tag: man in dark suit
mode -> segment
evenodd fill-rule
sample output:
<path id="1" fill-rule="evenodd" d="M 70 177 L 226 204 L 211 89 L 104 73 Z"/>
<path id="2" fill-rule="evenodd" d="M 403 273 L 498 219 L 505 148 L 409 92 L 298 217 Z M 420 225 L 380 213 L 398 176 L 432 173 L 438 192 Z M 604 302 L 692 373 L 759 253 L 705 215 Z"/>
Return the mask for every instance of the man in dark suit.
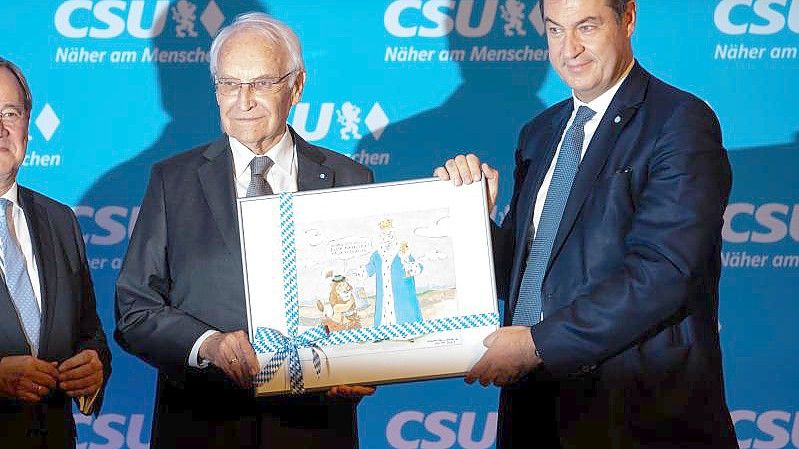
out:
<path id="1" fill-rule="evenodd" d="M 0 250 L 0 270 L 2 277 L 0 284 L 0 446 L 18 448 L 74 448 L 76 437 L 75 425 L 72 414 L 72 398 L 78 402 L 80 410 L 87 414 L 99 410 L 103 388 L 111 370 L 110 355 L 95 307 L 95 299 L 81 234 L 74 214 L 69 207 L 17 184 L 16 177 L 25 157 L 32 100 L 28 84 L 19 68 L 0 57 Z"/>
<path id="2" fill-rule="evenodd" d="M 573 91 L 573 97 L 550 107 L 522 129 L 516 154 L 515 186 L 509 212 L 494 239 L 499 291 L 508 299 L 504 327 L 485 339 L 487 350 L 465 379 L 502 386 L 498 446 L 504 448 L 736 448 L 737 444 L 724 395 L 717 317 L 722 219 L 732 180 L 716 116 L 703 101 L 650 75 L 634 60 L 630 40 L 636 21 L 635 0 L 544 0 L 542 4 L 552 66 Z M 499 174 L 472 154 L 451 159 L 435 173 L 456 183 L 488 178 L 490 207 L 494 206 Z"/>
<path id="3" fill-rule="evenodd" d="M 356 447 L 358 443 L 355 410 L 359 396 L 373 393 L 373 387 L 338 386 L 326 393 L 254 399 L 252 380 L 260 368 L 248 338 L 244 285 L 235 200 L 239 197 L 371 183 L 372 173 L 345 156 L 307 143 L 285 123 L 290 108 L 299 101 L 306 76 L 297 36 L 284 24 L 260 12 L 242 15 L 217 35 L 210 50 L 213 77 L 225 137 L 155 164 L 117 285 L 117 328 L 115 337 L 125 349 L 158 368 L 159 373 L 152 441 L 152 448 L 263 448 L 267 447 L 328 448 Z"/>

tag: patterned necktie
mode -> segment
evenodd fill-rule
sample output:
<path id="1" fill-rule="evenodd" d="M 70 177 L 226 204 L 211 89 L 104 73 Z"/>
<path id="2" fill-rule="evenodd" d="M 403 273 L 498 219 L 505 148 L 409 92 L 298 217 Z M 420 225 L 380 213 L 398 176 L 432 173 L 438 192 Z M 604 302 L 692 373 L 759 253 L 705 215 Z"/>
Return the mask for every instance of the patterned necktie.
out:
<path id="1" fill-rule="evenodd" d="M 0 198 L 0 242 L 2 246 L 4 261 L 4 273 L 7 289 L 17 310 L 23 329 L 30 345 L 33 355 L 37 355 L 41 322 L 41 314 L 28 273 L 25 259 L 18 243 L 9 230 L 7 212 L 11 202 L 4 198 Z"/>
<path id="2" fill-rule="evenodd" d="M 542 306 L 541 293 L 544 275 L 551 253 L 554 242 L 579 164 L 584 138 L 584 126 L 596 112 L 585 106 L 580 106 L 572 124 L 566 132 L 563 140 L 537 229 L 529 249 L 526 266 L 519 289 L 518 297 L 512 319 L 512 325 L 530 326 L 539 322 L 541 318 Z"/>
<path id="3" fill-rule="evenodd" d="M 251 171 L 251 180 L 247 190 L 246 195 L 248 197 L 264 195 L 269 195 L 273 193 L 271 188 L 266 179 L 267 174 L 269 170 L 275 163 L 267 156 L 261 156 L 259 157 L 254 157 L 249 164 Z"/>

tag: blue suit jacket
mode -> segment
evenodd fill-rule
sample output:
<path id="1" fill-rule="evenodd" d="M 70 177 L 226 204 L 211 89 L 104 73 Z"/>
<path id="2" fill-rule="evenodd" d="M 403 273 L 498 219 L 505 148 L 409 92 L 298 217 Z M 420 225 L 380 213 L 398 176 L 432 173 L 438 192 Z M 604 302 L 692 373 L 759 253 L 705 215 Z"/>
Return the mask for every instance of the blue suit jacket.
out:
<path id="1" fill-rule="evenodd" d="M 653 77 L 636 63 L 606 111 L 580 165 L 556 237 L 542 287 L 544 320 L 531 329 L 545 366 L 517 386 L 503 390 L 500 447 L 526 447 L 533 442 L 548 441 L 539 447 L 698 447 L 707 448 L 738 447 L 724 397 L 717 317 L 722 219 L 731 184 L 730 170 L 716 116 L 704 102 Z M 509 213 L 495 236 L 497 276 L 500 291 L 509 299 L 505 322 L 510 323 L 526 258 L 526 244 L 536 196 L 573 108 L 570 98 L 546 110 L 522 129 L 516 154 L 515 188 Z M 523 409 L 536 418 L 520 421 Z"/>

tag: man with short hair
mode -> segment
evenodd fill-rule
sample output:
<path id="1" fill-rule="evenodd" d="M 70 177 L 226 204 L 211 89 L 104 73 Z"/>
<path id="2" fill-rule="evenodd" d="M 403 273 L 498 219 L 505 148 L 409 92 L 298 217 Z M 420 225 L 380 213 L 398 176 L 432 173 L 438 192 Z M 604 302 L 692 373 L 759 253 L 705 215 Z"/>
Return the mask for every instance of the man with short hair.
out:
<path id="1" fill-rule="evenodd" d="M 0 56 L 0 271 L 2 278 L 0 285 L 0 446 L 12 448 L 74 448 L 76 439 L 75 425 L 72 413 L 72 400 L 77 401 L 80 411 L 87 414 L 99 411 L 103 389 L 111 370 L 111 356 L 95 307 L 95 297 L 86 258 L 83 239 L 74 214 L 70 208 L 47 197 L 17 184 L 16 177 L 25 157 L 32 100 L 27 81 L 18 67 Z"/>
<path id="2" fill-rule="evenodd" d="M 517 148 L 513 198 L 501 228 L 493 230 L 498 290 L 507 300 L 505 326 L 486 338 L 487 351 L 467 375 L 465 381 L 502 386 L 498 443 L 499 448 L 737 448 L 737 441 L 725 401 L 718 330 L 718 291 L 722 222 L 732 180 L 717 118 L 705 102 L 652 76 L 635 61 L 630 43 L 638 14 L 635 0 L 542 0 L 551 65 L 572 90 L 574 96 L 545 110 L 522 129 Z M 478 181 L 484 174 L 489 186 L 489 208 L 495 205 L 499 173 L 472 155 L 459 155 L 435 170 L 439 176 L 457 183 Z"/>
<path id="3" fill-rule="evenodd" d="M 298 38 L 286 25 L 261 12 L 242 15 L 216 35 L 210 50 L 211 66 L 224 136 L 218 140 L 155 164 L 117 284 L 117 328 L 114 336 L 123 348 L 159 369 L 152 448 L 334 448 L 357 447 L 358 440 L 355 411 L 359 396 L 373 393 L 373 387 L 336 386 L 326 393 L 313 393 L 297 396 L 255 398 L 251 386 L 260 366 L 248 338 L 244 285 L 235 200 L 239 197 L 371 183 L 373 173 L 345 156 L 307 143 L 285 123 L 291 107 L 299 101 L 306 77 Z"/>

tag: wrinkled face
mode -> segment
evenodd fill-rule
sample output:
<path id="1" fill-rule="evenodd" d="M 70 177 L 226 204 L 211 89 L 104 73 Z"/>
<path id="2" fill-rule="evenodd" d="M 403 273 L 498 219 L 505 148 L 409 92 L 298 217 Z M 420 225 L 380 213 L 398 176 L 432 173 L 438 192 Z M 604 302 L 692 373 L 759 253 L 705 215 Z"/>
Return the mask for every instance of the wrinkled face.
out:
<path id="1" fill-rule="evenodd" d="M 4 67 L 0 69 L 0 115 L 2 119 L 0 123 L 0 182 L 15 180 L 16 174 L 24 159 L 28 137 L 29 112 L 24 109 L 24 96 L 22 88 L 13 73 Z"/>
<path id="2" fill-rule="evenodd" d="M 257 90 L 251 85 L 242 85 L 234 95 L 222 95 L 217 88 L 216 98 L 219 106 L 221 123 L 224 132 L 235 138 L 257 154 L 263 154 L 279 141 L 286 129 L 286 121 L 291 107 L 300 100 L 305 77 L 304 72 L 298 72 L 285 78 L 270 90 Z M 289 55 L 285 48 L 267 40 L 259 34 L 250 30 L 243 30 L 230 37 L 220 49 L 216 79 L 232 80 L 236 82 L 249 82 L 268 79 L 278 80 L 291 70 Z"/>
<path id="3" fill-rule="evenodd" d="M 630 40 L 635 24 L 635 3 L 630 1 L 620 21 L 611 7 L 607 4 L 607 0 L 544 0 L 544 10 L 550 62 L 559 75 L 581 101 L 590 102 L 613 86 L 620 78 L 633 59 Z"/>

